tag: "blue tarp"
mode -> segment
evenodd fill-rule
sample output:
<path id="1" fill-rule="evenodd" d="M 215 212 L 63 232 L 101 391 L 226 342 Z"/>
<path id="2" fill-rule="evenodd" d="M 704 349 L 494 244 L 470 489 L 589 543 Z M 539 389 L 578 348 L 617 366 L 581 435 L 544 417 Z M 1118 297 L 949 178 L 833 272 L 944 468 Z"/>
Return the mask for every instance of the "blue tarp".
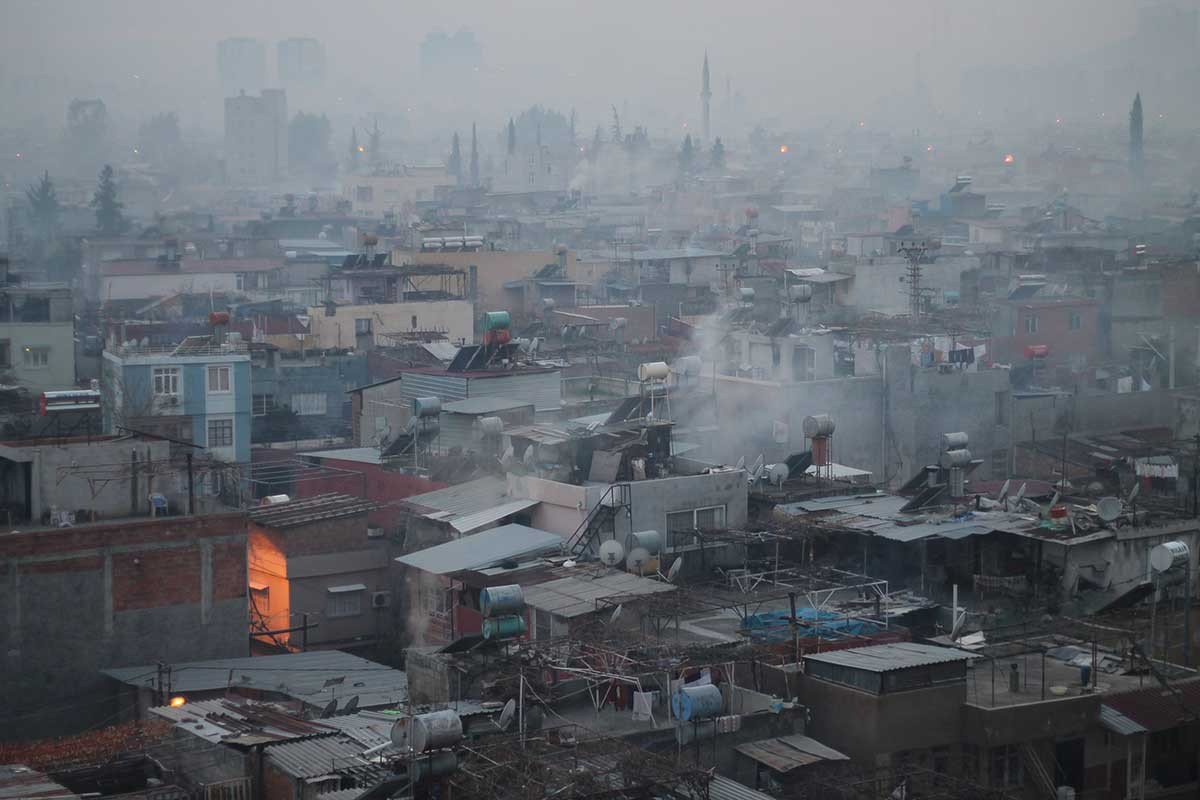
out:
<path id="1" fill-rule="evenodd" d="M 838 614 L 811 608 L 799 608 L 796 613 L 800 626 L 798 631 L 800 638 L 838 639 L 849 636 L 865 636 L 881 631 L 883 626 L 865 620 L 847 619 Z M 754 639 L 781 640 L 790 638 L 790 611 L 773 611 L 747 616 L 741 628 Z"/>

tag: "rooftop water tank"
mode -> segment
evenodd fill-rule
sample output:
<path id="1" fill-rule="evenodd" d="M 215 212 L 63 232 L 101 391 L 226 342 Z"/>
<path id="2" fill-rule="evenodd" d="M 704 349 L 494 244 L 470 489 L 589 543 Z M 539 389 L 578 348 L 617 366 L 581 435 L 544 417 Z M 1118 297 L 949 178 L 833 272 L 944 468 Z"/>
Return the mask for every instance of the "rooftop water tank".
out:
<path id="1" fill-rule="evenodd" d="M 719 687 L 710 684 L 696 687 L 682 687 L 671 698 L 671 709 L 675 717 L 684 721 L 696 721 L 712 718 L 720 715 L 723 707 L 723 698 Z"/>

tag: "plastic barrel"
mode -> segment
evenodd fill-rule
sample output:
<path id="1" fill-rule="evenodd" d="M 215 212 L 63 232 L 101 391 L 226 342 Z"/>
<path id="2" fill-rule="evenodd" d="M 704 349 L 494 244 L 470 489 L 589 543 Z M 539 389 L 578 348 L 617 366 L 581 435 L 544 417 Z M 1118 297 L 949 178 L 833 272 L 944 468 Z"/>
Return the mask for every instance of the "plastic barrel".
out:
<path id="1" fill-rule="evenodd" d="M 654 530 L 632 532 L 628 537 L 626 543 L 626 549 L 630 552 L 639 547 L 644 548 L 651 555 L 657 555 L 661 552 L 662 538 L 658 531 Z"/>
<path id="2" fill-rule="evenodd" d="M 519 585 L 506 585 L 486 588 L 480 592 L 480 607 L 483 616 L 487 618 L 497 617 L 519 613 L 525 606 L 522 589 Z"/>
<path id="3" fill-rule="evenodd" d="M 675 717 L 684 721 L 691 721 L 711 718 L 720 715 L 723 707 L 723 699 L 720 689 L 714 685 L 705 685 L 696 687 L 681 687 L 678 692 L 672 695 L 671 702 L 672 711 Z"/>
<path id="4" fill-rule="evenodd" d="M 484 619 L 481 631 L 484 639 L 502 639 L 518 637 L 524 634 L 528 630 L 523 616 L 512 615 Z"/>
<path id="5" fill-rule="evenodd" d="M 509 328 L 511 324 L 511 314 L 507 311 L 493 311 L 484 313 L 484 329 L 489 331 L 505 329 Z"/>

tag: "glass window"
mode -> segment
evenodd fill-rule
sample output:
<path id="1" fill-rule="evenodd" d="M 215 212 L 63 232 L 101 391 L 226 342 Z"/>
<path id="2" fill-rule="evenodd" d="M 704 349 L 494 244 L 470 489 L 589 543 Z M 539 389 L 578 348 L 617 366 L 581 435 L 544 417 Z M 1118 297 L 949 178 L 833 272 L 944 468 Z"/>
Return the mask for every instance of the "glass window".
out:
<path id="1" fill-rule="evenodd" d="M 1007 425 L 1010 399 L 1009 391 L 999 391 L 994 394 L 995 403 L 994 408 L 995 424 L 999 426 Z"/>
<path id="2" fill-rule="evenodd" d="M 1080 312 L 1071 312 L 1069 324 L 1071 330 L 1080 330 L 1082 326 L 1082 320 Z"/>
<path id="3" fill-rule="evenodd" d="M 213 419 L 208 421 L 207 426 L 207 446 L 211 448 L 214 447 L 229 447 L 234 445 L 234 428 L 232 419 Z"/>
<path id="4" fill-rule="evenodd" d="M 207 370 L 208 392 L 213 393 L 231 392 L 230 367 L 226 366 L 210 366 Z"/>
<path id="5" fill-rule="evenodd" d="M 274 405 L 274 396 L 271 394 L 256 394 L 252 396 L 252 415 L 259 417 L 267 415 Z"/>
<path id="6" fill-rule="evenodd" d="M 42 368 L 48 366 L 50 348 L 46 347 L 36 347 L 26 346 L 23 351 L 23 361 L 25 367 Z"/>
<path id="7" fill-rule="evenodd" d="M 327 411 L 327 396 L 323 393 L 301 393 L 291 395 L 291 409 L 298 415 L 325 415 Z"/>
<path id="8" fill-rule="evenodd" d="M 1035 315 L 1031 315 L 1024 318 L 1024 320 L 1026 333 L 1035 334 L 1038 332 L 1038 317 Z"/>
<path id="9" fill-rule="evenodd" d="M 155 396 L 176 396 L 179 392 L 179 369 L 174 367 L 155 367 L 153 370 L 153 391 Z"/>
<path id="10" fill-rule="evenodd" d="M 372 333 L 372 320 L 369 318 L 359 318 L 354 320 L 355 324 L 355 331 L 356 335 L 368 335 Z"/>
<path id="11" fill-rule="evenodd" d="M 334 591 L 330 590 L 327 594 L 326 611 L 326 616 L 331 618 L 340 617 L 356 616 L 362 613 L 362 591 Z"/>
<path id="12" fill-rule="evenodd" d="M 1015 744 L 991 748 L 989 755 L 989 783 L 994 788 L 1022 785 L 1023 781 L 1022 766 L 1019 747 Z"/>
<path id="13" fill-rule="evenodd" d="M 813 379 L 813 375 L 815 360 L 815 352 L 812 348 L 805 346 L 797 346 L 793 349 L 792 358 L 793 381 L 809 381 Z"/>

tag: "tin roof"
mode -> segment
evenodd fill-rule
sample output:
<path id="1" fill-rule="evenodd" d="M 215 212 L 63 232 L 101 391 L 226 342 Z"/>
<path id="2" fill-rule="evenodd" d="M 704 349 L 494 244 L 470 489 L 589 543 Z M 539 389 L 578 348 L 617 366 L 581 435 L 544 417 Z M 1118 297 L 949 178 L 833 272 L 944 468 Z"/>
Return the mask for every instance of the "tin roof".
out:
<path id="1" fill-rule="evenodd" d="M 319 521 L 366 514 L 378 508 L 376 502 L 338 493 L 329 493 L 310 498 L 290 500 L 285 502 L 260 506 L 251 510 L 249 514 L 251 521 L 262 526 L 278 529 L 300 526 Z"/>
<path id="2" fill-rule="evenodd" d="M 1149 732 L 1146 728 L 1110 706 L 1101 703 L 1099 714 L 1099 719 L 1102 726 L 1111 732 L 1125 736 Z"/>
<path id="3" fill-rule="evenodd" d="M 293 741 L 272 745 L 266 748 L 267 761 L 282 773 L 295 778 L 310 779 L 330 775 L 350 773 L 361 775 L 385 774 L 390 771 L 387 765 L 376 761 L 378 755 L 362 756 L 367 748 L 350 736 L 336 735 L 327 737 Z"/>
<path id="4" fill-rule="evenodd" d="M 1154 732 L 1171 729 L 1200 717 L 1200 678 L 1173 683 L 1178 693 L 1165 690 L 1160 685 L 1126 692 L 1109 694 L 1104 697 L 1105 704 L 1149 731 Z"/>
<path id="5" fill-rule="evenodd" d="M 738 752 L 777 772 L 785 773 L 797 768 L 825 761 L 842 761 L 849 760 L 847 756 L 809 737 L 801 735 L 794 735 L 768 739 L 742 744 L 735 748 Z"/>
<path id="6" fill-rule="evenodd" d="M 241 703 L 229 697 L 210 700 L 188 702 L 181 706 L 162 706 L 149 709 L 150 713 L 174 722 L 179 728 L 207 741 L 231 744 L 251 745 L 331 734 L 333 729 L 317 722 L 304 720 L 285 713 L 267 704 Z"/>
<path id="7" fill-rule="evenodd" d="M 496 396 L 478 396 L 443 404 L 442 411 L 446 413 L 454 413 L 472 415 L 478 415 L 534 406 L 532 402 Z"/>
<path id="8" fill-rule="evenodd" d="M 360 708 L 393 707 L 408 698 L 407 675 L 403 672 L 342 651 L 329 650 L 256 657 L 219 659 L 171 664 L 172 690 L 179 694 L 241 688 L 285 695 L 316 707 L 322 707 L 336 697 L 341 705 L 357 694 Z M 104 670 L 104 674 L 131 686 L 154 689 L 157 672 L 155 664 Z"/>
<path id="9" fill-rule="evenodd" d="M 444 575 L 469 570 L 477 570 L 533 554 L 555 551 L 562 547 L 564 540 L 559 535 L 517 524 L 508 524 L 399 557 L 395 561 L 407 566 L 437 575 Z"/>
<path id="10" fill-rule="evenodd" d="M 804 656 L 805 662 L 814 661 L 880 673 L 909 668 L 972 659 L 974 654 L 956 649 L 909 642 L 900 642 L 814 654 Z"/>
<path id="11" fill-rule="evenodd" d="M 76 800 L 79 796 L 43 773 L 23 765 L 0 765 L 0 798 L 7 800 Z"/>
<path id="12" fill-rule="evenodd" d="M 674 585 L 615 570 L 595 576 L 581 573 L 522 588 L 525 602 L 528 606 L 566 618 L 573 618 L 598 611 L 598 599 L 620 595 L 647 595 L 676 590 Z"/>

